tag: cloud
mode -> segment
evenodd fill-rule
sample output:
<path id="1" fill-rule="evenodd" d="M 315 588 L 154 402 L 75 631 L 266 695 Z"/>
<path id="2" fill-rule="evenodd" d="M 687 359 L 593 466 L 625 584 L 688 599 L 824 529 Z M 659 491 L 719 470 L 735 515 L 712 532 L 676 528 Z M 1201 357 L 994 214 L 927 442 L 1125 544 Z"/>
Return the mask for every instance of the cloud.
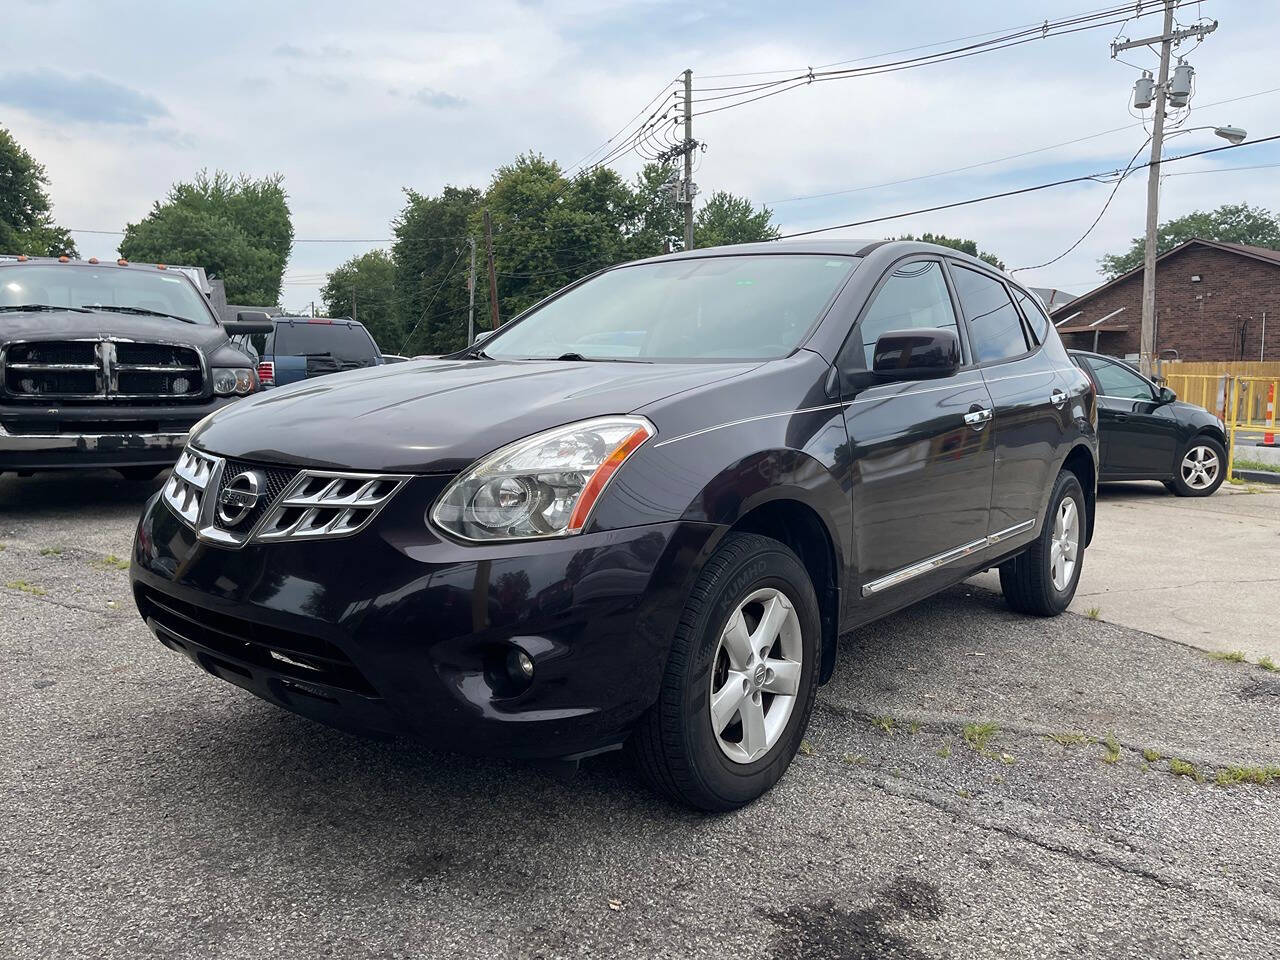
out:
<path id="1" fill-rule="evenodd" d="M 282 57 L 302 59 L 308 56 L 307 51 L 300 47 L 289 43 L 284 43 L 277 46 L 273 51 L 273 55 Z"/>
<path id="2" fill-rule="evenodd" d="M 349 59 L 355 55 L 351 49 L 333 44 L 327 44 L 322 46 L 315 52 L 294 44 L 285 42 L 279 45 L 272 51 L 274 56 L 292 59 L 323 59 L 332 60 Z"/>
<path id="3" fill-rule="evenodd" d="M 436 109 L 458 109 L 467 105 L 467 100 L 454 94 L 429 88 L 423 88 L 410 95 L 412 99 L 423 105 Z"/>
<path id="4" fill-rule="evenodd" d="M 143 126 L 155 119 L 168 116 L 168 111 L 162 103 L 153 97 L 98 76 L 86 74 L 75 77 L 48 69 L 0 73 L 0 101 L 44 119 L 89 123 Z"/>

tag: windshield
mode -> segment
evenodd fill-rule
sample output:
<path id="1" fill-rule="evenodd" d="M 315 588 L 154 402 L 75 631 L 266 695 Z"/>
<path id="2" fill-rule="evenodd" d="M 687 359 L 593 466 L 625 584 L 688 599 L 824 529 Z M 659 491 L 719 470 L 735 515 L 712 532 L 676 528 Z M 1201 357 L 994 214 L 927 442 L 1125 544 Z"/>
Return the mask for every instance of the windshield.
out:
<path id="1" fill-rule="evenodd" d="M 743 255 L 640 264 L 610 270 L 569 291 L 483 343 L 483 354 L 500 359 L 535 359 L 560 358 L 660 360 L 772 359 L 788 355 L 799 343 L 855 267 L 856 258 L 814 255 Z"/>
<path id="2" fill-rule="evenodd" d="M 151 272 L 108 266 L 101 267 L 55 264 L 23 264 L 0 268 L 0 307 L 39 305 L 73 308 L 106 309 L 118 307 L 169 315 L 200 324 L 211 324 L 213 319 L 201 295 L 186 278 L 177 273 L 157 270 Z"/>
<path id="3" fill-rule="evenodd" d="M 364 327 L 341 322 L 329 323 L 313 323 L 305 321 L 294 323 L 276 321 L 273 348 L 261 351 L 288 356 L 300 356 L 329 354 L 339 361 L 369 364 L 377 357 L 377 348 Z"/>

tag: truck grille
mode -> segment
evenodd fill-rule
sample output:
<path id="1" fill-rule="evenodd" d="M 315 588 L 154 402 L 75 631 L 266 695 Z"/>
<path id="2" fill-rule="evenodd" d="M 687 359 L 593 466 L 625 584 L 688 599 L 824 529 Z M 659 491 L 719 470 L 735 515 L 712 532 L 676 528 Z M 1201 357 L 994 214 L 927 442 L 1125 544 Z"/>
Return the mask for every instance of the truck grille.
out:
<path id="1" fill-rule="evenodd" d="M 176 401 L 200 399 L 205 391 L 204 367 L 200 353 L 193 347 L 160 343 L 121 342 L 101 339 L 63 341 L 27 341 L 12 343 L 1 349 L 4 391 L 10 398 L 37 400 L 70 400 L 125 399 L 133 401 Z"/>

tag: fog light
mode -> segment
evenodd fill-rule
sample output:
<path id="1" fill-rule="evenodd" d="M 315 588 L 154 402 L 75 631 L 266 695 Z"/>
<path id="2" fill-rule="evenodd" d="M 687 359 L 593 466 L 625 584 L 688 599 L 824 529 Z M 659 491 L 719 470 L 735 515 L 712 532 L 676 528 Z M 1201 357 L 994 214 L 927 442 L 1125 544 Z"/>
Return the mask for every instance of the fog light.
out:
<path id="1" fill-rule="evenodd" d="M 522 686 L 526 686 L 532 681 L 534 673 L 534 665 L 532 659 L 522 650 L 514 649 L 507 655 L 507 670 L 512 681 Z"/>

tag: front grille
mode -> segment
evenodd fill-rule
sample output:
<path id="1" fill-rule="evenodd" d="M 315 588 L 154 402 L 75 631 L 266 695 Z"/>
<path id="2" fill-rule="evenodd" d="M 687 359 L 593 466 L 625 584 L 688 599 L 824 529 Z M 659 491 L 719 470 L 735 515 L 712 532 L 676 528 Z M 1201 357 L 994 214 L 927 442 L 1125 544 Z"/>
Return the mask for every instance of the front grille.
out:
<path id="1" fill-rule="evenodd" d="M 35 400 L 56 399 L 78 400 L 123 398 L 135 401 L 180 401 L 202 398 L 205 389 L 204 368 L 199 352 L 192 347 L 159 343 L 122 342 L 99 339 L 64 341 L 31 341 L 9 344 L 3 351 L 3 384 L 5 393 L 14 398 Z"/>
<path id="2" fill-rule="evenodd" d="M 354 664 L 337 646 L 322 638 L 303 633 L 274 628 L 249 620 L 224 614 L 177 599 L 144 586 L 139 586 L 139 605 L 144 615 L 163 631 L 184 645 L 192 644 L 299 681 L 324 685 L 368 696 L 376 696 L 376 691 Z"/>
<path id="3" fill-rule="evenodd" d="M 209 455 L 188 445 L 182 452 L 163 490 L 163 500 L 205 541 L 236 549 L 250 542 L 265 543 L 347 537 L 362 531 L 410 478 L 406 475 L 343 473 L 270 466 Z M 251 508 L 238 515 L 237 502 L 256 491 L 256 499 Z M 235 522 L 229 524 L 219 508 L 223 506 Z M 235 490 L 224 504 L 223 495 L 235 484 Z M 246 473 L 255 475 L 236 483 Z"/>
<path id="4" fill-rule="evenodd" d="M 192 424 L 191 420 L 177 422 L 152 420 L 58 419 L 53 420 L 0 418 L 0 425 L 9 435 L 129 435 L 185 432 Z"/>
<path id="5" fill-rule="evenodd" d="M 286 468 L 266 467 L 244 461 L 228 459 L 225 463 L 216 493 L 219 497 L 233 479 L 243 472 L 249 470 L 256 470 L 265 480 L 265 485 L 256 505 L 247 515 L 233 525 L 226 524 L 214 511 L 214 523 L 221 528 L 245 534 L 252 530 L 264 513 L 281 495 L 297 475 L 298 469 Z"/>

